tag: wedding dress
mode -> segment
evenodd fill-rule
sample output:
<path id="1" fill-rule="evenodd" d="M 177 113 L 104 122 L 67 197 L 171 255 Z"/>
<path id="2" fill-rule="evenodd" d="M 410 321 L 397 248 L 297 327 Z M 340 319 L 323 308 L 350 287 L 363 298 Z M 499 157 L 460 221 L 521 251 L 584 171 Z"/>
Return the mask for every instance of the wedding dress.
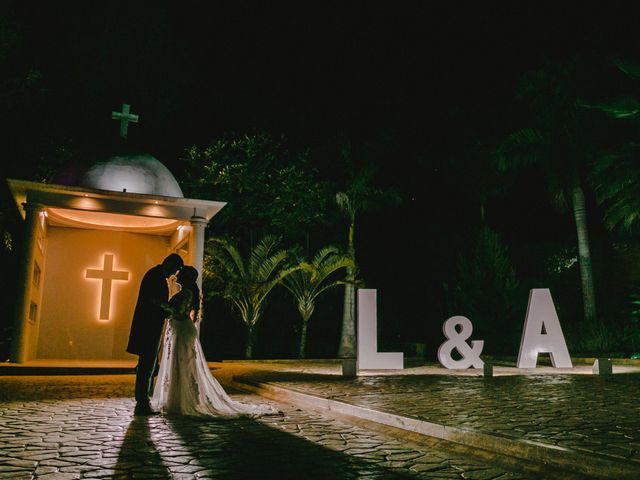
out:
<path id="1" fill-rule="evenodd" d="M 192 299 L 193 292 L 185 288 L 172 297 L 169 304 L 172 313 L 166 322 L 164 340 L 159 371 L 150 404 L 164 414 L 172 414 L 196 416 L 233 416 L 244 415 L 255 416 L 278 413 L 277 409 L 267 404 L 247 404 L 232 400 L 213 376 L 210 371 L 199 340 L 199 319 L 193 320 Z"/>

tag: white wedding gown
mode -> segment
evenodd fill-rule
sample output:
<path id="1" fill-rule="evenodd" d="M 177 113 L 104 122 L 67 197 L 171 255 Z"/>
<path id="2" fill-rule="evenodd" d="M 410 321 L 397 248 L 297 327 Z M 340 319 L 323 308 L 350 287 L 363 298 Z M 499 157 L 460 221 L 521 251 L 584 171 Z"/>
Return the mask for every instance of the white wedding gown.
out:
<path id="1" fill-rule="evenodd" d="M 191 301 L 191 291 L 183 290 L 175 296 L 184 296 L 184 299 L 172 298 L 172 304 L 178 303 L 177 311 L 182 313 L 174 314 L 166 320 L 163 348 L 159 370 L 153 394 L 151 398 L 151 405 L 165 414 L 171 414 L 195 416 L 233 416 L 244 415 L 255 416 L 278 413 L 277 409 L 267 404 L 247 404 L 232 400 L 213 376 L 210 371 L 199 340 L 199 321 L 195 324 L 189 316 Z"/>

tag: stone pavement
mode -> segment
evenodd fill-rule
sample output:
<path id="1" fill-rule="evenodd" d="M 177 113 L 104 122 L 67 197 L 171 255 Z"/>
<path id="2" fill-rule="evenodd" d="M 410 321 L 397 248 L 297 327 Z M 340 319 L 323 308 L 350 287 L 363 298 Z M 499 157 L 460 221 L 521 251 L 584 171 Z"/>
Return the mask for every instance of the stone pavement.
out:
<path id="1" fill-rule="evenodd" d="M 567 475 L 547 475 L 536 467 L 475 454 L 473 450 L 433 439 L 416 441 L 408 434 L 401 436 L 324 411 L 302 410 L 286 403 L 278 404 L 284 415 L 253 419 L 213 419 L 148 417 L 132 418 L 133 375 L 95 375 L 91 376 L 20 376 L 0 377 L 0 478 L 63 480 L 90 478 L 195 479 L 389 479 L 398 478 L 476 479 L 480 480 L 501 479 L 580 478 Z M 244 367 L 220 365 L 214 372 L 225 383 L 233 375 L 248 371 Z M 268 401 L 261 397 L 234 392 L 234 397 L 242 401 L 257 402 Z"/>
<path id="2" fill-rule="evenodd" d="M 497 368 L 495 377 L 483 377 L 471 369 L 458 374 L 438 368 L 408 369 L 414 371 L 372 372 L 367 376 L 350 379 L 340 377 L 336 368 L 310 364 L 303 368 L 297 365 L 237 376 L 237 382 L 253 386 L 255 390 L 274 397 L 322 407 L 472 446 L 529 460 L 542 461 L 588 475 L 604 478 L 640 478 L 640 368 L 631 366 L 615 367 L 614 372 L 629 372 L 608 376 L 586 375 L 591 367 L 580 366 L 559 374 L 555 369 L 543 368 L 524 372 L 513 368 Z"/>
<path id="3" fill-rule="evenodd" d="M 236 384 L 276 398 L 279 402 L 231 390 L 241 401 L 277 403 L 284 414 L 256 419 L 132 418 L 133 375 L 12 376 L 0 377 L 0 478 L 21 479 L 143 478 L 324 479 L 436 478 L 441 479 L 527 479 L 640 478 L 638 467 L 640 395 L 638 373 L 603 376 L 558 374 L 552 369 L 538 369 L 527 376 L 514 369 L 496 368 L 494 378 L 483 378 L 471 370 L 457 373 L 430 367 L 409 368 L 400 372 L 370 372 L 354 380 L 339 377 L 339 364 L 330 362 L 225 362 L 210 365 L 227 390 Z M 549 467 L 535 452 L 548 448 L 565 457 L 579 454 L 585 469 L 576 468 L 572 462 L 553 462 Z M 433 435 L 421 435 L 411 422 L 440 427 Z M 449 443 L 443 433 L 457 432 Z M 588 373 L 590 369 L 576 368 L 571 373 Z M 532 450 L 513 449 L 513 442 Z M 400 418 L 400 423 L 387 422 L 387 417 Z M 639 371 L 632 367 L 616 371 Z"/>

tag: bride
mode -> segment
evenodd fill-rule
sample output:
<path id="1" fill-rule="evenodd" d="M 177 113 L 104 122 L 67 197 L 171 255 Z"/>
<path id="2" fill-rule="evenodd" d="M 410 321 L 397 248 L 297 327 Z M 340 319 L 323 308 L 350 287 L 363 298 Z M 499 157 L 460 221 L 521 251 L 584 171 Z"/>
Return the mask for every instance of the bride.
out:
<path id="1" fill-rule="evenodd" d="M 198 416 L 225 416 L 248 415 L 253 416 L 278 413 L 278 409 L 266 404 L 251 405 L 232 400 L 213 376 L 210 371 L 199 340 L 199 332 L 201 297 L 196 281 L 199 272 L 193 267 L 185 265 L 178 274 L 177 281 L 182 289 L 170 299 L 167 309 L 169 315 L 166 325 L 164 344 L 159 371 L 151 401 L 152 406 L 165 414 L 172 414 Z"/>

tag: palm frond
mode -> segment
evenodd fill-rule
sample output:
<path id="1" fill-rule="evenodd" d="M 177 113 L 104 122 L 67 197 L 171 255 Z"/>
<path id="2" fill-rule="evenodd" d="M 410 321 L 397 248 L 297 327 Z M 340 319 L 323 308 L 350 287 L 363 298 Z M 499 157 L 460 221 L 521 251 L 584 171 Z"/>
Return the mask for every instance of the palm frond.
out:
<path id="1" fill-rule="evenodd" d="M 355 268 L 354 261 L 347 255 L 340 254 L 338 248 L 333 246 L 329 246 L 321 249 L 314 257 L 312 262 L 301 261 L 297 264 L 298 269 L 290 273 L 283 281 L 283 285 L 291 292 L 300 312 L 309 310 L 303 305 L 310 302 L 314 303 L 317 297 L 323 292 L 338 285 L 346 283 L 342 280 L 327 281 L 329 277 L 340 269 Z"/>
<path id="2" fill-rule="evenodd" d="M 205 248 L 215 261 L 219 262 L 224 265 L 229 272 L 235 272 L 240 276 L 244 278 L 247 274 L 242 256 L 236 247 L 228 241 L 224 239 L 214 237 L 209 240 L 206 245 Z"/>
<path id="3" fill-rule="evenodd" d="M 308 268 L 309 264 L 304 267 L 302 263 L 298 265 L 302 267 L 284 278 L 283 285 L 294 297 L 297 303 L 303 298 L 310 287 L 311 277 L 314 271 Z"/>
<path id="4" fill-rule="evenodd" d="M 314 293 L 314 299 L 327 290 L 338 286 L 345 285 L 352 285 L 360 287 L 362 283 L 358 281 L 354 282 L 343 280 L 335 280 L 332 282 L 326 283 L 320 286 Z"/>
<path id="5" fill-rule="evenodd" d="M 254 277 L 267 259 L 271 256 L 273 251 L 277 247 L 278 239 L 274 236 L 266 236 L 253 250 L 250 255 L 249 264 L 249 269 Z"/>
<path id="6" fill-rule="evenodd" d="M 605 225 L 612 230 L 618 227 L 628 230 L 639 224 L 640 208 L 640 150 L 636 144 L 629 143 L 614 151 L 600 157 L 594 162 L 590 173 L 589 180 L 595 192 L 597 201 L 605 208 Z"/>
<path id="7" fill-rule="evenodd" d="M 348 216 L 352 216 L 354 208 L 353 207 L 353 203 L 351 199 L 347 193 L 343 192 L 337 192 L 335 198 L 338 206 L 342 212 Z"/>
<path id="8" fill-rule="evenodd" d="M 288 257 L 288 253 L 284 250 L 281 250 L 268 257 L 263 259 L 254 272 L 254 279 L 258 282 L 267 282 L 280 267 L 284 264 Z"/>
<path id="9" fill-rule="evenodd" d="M 496 151 L 494 156 L 497 162 L 497 166 L 499 170 L 504 171 L 515 170 L 528 165 L 540 162 L 545 157 L 550 141 L 547 135 L 539 130 L 534 128 L 526 128 L 511 133 L 502 143 Z"/>
<path id="10" fill-rule="evenodd" d="M 580 103 L 580 106 L 587 108 L 596 109 L 601 111 L 615 118 L 628 118 L 637 116 L 640 112 L 640 101 L 634 97 L 628 96 L 624 96 L 602 104 L 594 104 Z"/>
<path id="11" fill-rule="evenodd" d="M 558 174 L 558 172 L 550 168 L 547 172 L 547 189 L 551 203 L 559 212 L 566 213 L 569 208 L 569 203 L 567 199 L 567 195 L 562 180 Z"/>
<path id="12" fill-rule="evenodd" d="M 331 255 L 338 254 L 340 250 L 336 247 L 332 245 L 321 248 L 314 257 L 312 261 L 313 265 L 318 265 L 322 264 L 325 259 Z"/>
<path id="13" fill-rule="evenodd" d="M 640 65 L 637 64 L 628 60 L 619 58 L 614 58 L 613 62 L 616 67 L 629 76 L 636 79 L 640 79 Z"/>

